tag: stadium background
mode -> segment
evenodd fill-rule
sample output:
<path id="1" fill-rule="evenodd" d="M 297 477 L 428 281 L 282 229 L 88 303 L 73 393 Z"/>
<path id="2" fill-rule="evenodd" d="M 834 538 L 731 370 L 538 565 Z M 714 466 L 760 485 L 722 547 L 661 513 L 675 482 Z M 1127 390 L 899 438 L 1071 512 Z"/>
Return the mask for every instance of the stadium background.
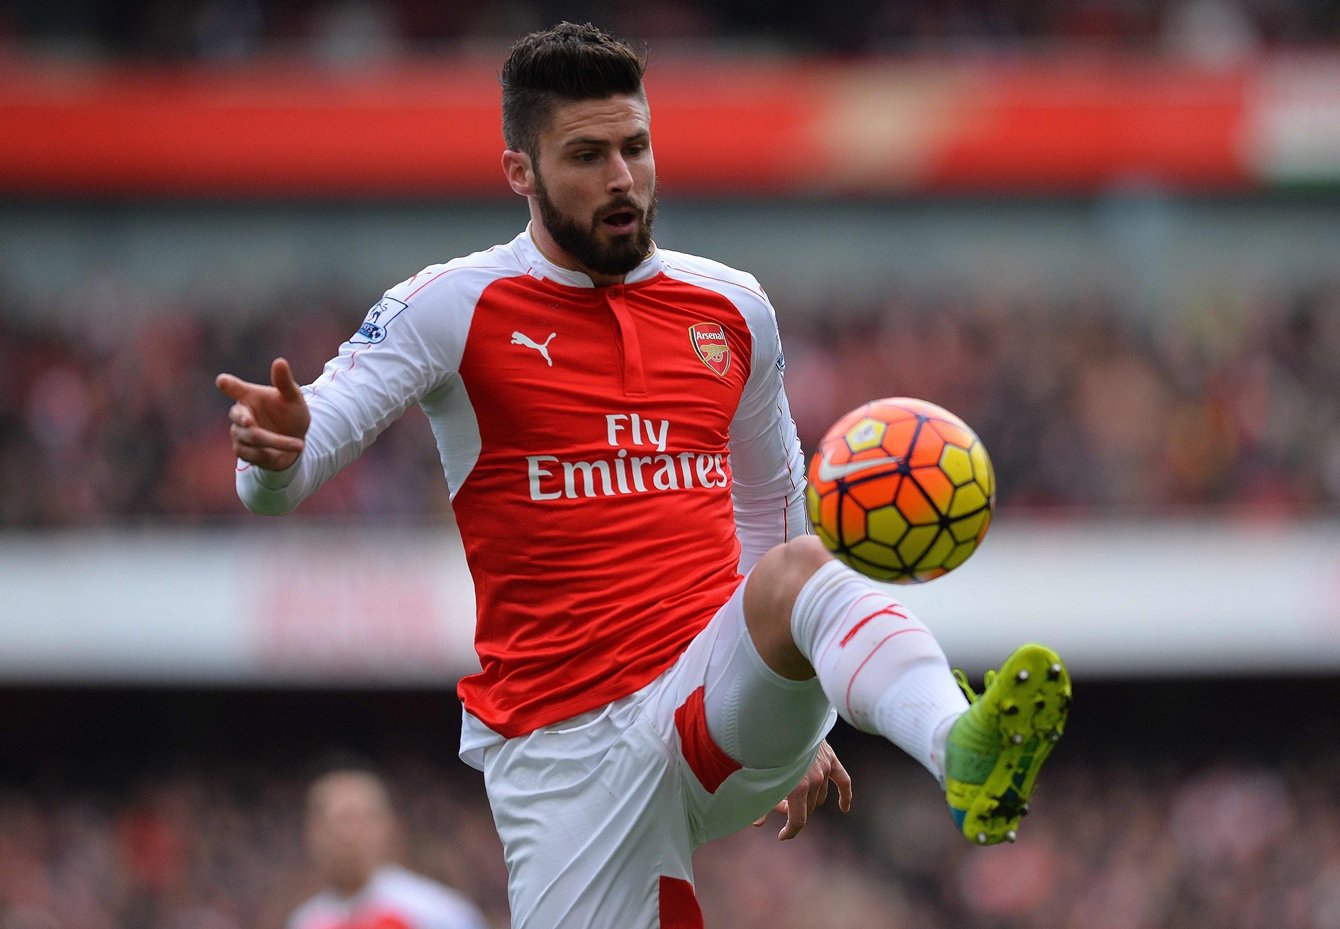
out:
<path id="1" fill-rule="evenodd" d="M 1331 0 L 1101 0 L 991 3 L 861 0 L 820 11 L 798 3 L 522 3 L 12 0 L 0 3 L 0 904 L 2 929 L 272 929 L 313 886 L 297 833 L 303 779 L 331 751 L 356 751 L 386 766 L 409 820 L 405 860 L 468 891 L 505 927 L 504 873 L 477 775 L 455 760 L 455 676 L 469 669 L 470 600 L 426 423 L 415 412 L 298 514 L 276 522 L 244 516 L 235 500 L 216 371 L 261 377 L 272 354 L 286 354 L 306 380 L 388 286 L 429 263 L 511 237 L 525 213 L 498 181 L 494 71 L 511 37 L 559 18 L 590 19 L 649 43 L 662 211 L 657 240 L 750 268 L 770 290 L 787 340 L 790 390 L 807 448 L 835 416 L 872 395 L 913 394 L 947 405 L 975 424 L 999 467 L 1001 507 L 984 549 L 954 576 L 904 593 L 940 634 L 952 659 L 977 674 L 1023 637 L 1049 641 L 1073 662 L 1077 711 L 1017 847 L 973 851 L 953 837 L 934 784 L 891 749 L 842 727 L 833 739 L 856 778 L 856 813 L 822 812 L 798 841 L 781 846 L 764 829 L 703 849 L 698 877 L 711 927 L 1340 927 L 1340 172 L 1340 8 Z"/>

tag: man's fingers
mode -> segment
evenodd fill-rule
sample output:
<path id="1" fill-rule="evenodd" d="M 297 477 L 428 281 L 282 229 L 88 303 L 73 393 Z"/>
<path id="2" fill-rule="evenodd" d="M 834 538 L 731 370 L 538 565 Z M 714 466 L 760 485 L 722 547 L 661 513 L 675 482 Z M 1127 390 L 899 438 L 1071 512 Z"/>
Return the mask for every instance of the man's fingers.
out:
<path id="1" fill-rule="evenodd" d="M 253 465 L 272 471 L 282 471 L 292 466 L 306 445 L 302 439 L 271 431 L 249 424 L 253 422 L 250 412 L 243 404 L 236 404 L 229 417 L 235 420 L 230 427 L 233 451 L 236 457 Z"/>
<path id="2" fill-rule="evenodd" d="M 244 403 L 239 401 L 230 408 L 228 415 L 229 420 L 235 427 L 248 428 L 255 426 L 255 419 L 251 408 Z"/>
<path id="3" fill-rule="evenodd" d="M 246 397 L 252 385 L 231 374 L 221 373 L 216 378 L 216 388 L 230 398 L 240 401 Z"/>
<path id="4" fill-rule="evenodd" d="M 286 360 L 280 358 L 272 362 L 271 375 L 272 385 L 249 383 L 227 373 L 218 374 L 215 383 L 219 390 L 236 401 L 229 410 L 230 436 L 234 454 L 240 459 L 268 470 L 282 471 L 292 466 L 306 446 L 303 438 L 310 420 L 305 400 Z"/>
<path id="5" fill-rule="evenodd" d="M 234 445 L 247 450 L 262 451 L 269 450 L 284 454 L 299 454 L 305 446 L 303 439 L 286 435 L 252 425 L 248 426 L 235 423 L 230 430 Z"/>
<path id="6" fill-rule="evenodd" d="M 271 375 L 271 383 L 284 400 L 305 402 L 299 385 L 288 362 L 282 358 L 277 358 L 272 362 Z M 234 400 L 242 401 L 248 399 L 255 391 L 263 386 L 245 381 L 229 373 L 219 373 L 215 382 L 217 389 Z"/>
<path id="7" fill-rule="evenodd" d="M 837 786 L 839 809 L 847 813 L 850 809 L 852 794 L 852 782 L 849 774 L 831 747 L 825 742 L 821 747 L 820 758 L 824 761 L 825 771 L 825 798 L 827 793 L 827 786 L 829 782 Z"/>
<path id="8" fill-rule="evenodd" d="M 798 835 L 804 827 L 807 821 L 809 809 L 806 795 L 808 791 L 798 790 L 788 799 L 786 812 L 787 820 L 778 835 L 779 840 L 786 841 Z"/>
<path id="9" fill-rule="evenodd" d="M 282 453 L 267 449 L 253 452 L 247 451 L 237 454 L 237 458 L 250 464 L 269 471 L 283 471 L 292 466 L 297 459 L 290 453 Z"/>
<path id="10" fill-rule="evenodd" d="M 845 768 L 838 759 L 834 756 L 832 769 L 829 774 L 829 778 L 837 786 L 839 799 L 838 804 L 840 810 L 845 813 L 850 811 L 852 802 L 852 780 Z"/>
<path id="11" fill-rule="evenodd" d="M 852 779 L 836 754 L 825 740 L 821 744 L 816 760 L 823 776 L 823 790 L 818 802 L 826 802 L 830 782 L 837 787 L 839 809 L 844 813 L 850 811 L 852 799 Z"/>
<path id="12" fill-rule="evenodd" d="M 242 443 L 235 439 L 233 443 L 233 450 L 236 457 L 251 464 L 271 471 L 282 471 L 292 466 L 298 458 L 300 450 L 281 450 L 262 445 L 255 446 Z"/>
<path id="13" fill-rule="evenodd" d="M 293 401 L 303 399 L 300 387 L 287 360 L 283 358 L 276 358 L 272 363 L 271 382 L 285 400 Z"/>
<path id="14" fill-rule="evenodd" d="M 776 813 L 787 816 L 788 800 L 784 798 L 776 804 L 770 812 L 765 814 L 757 819 L 753 823 L 754 826 L 761 826 L 765 825 L 771 813 Z"/>

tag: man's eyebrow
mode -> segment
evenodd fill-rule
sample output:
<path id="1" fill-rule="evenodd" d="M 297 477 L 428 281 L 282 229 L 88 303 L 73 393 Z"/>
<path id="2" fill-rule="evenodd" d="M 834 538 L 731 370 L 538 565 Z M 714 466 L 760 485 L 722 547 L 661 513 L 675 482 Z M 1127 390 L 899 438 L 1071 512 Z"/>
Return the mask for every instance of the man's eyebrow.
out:
<path id="1" fill-rule="evenodd" d="M 609 144 L 607 138 L 587 137 L 582 136 L 564 141 L 564 147 L 601 147 Z M 644 141 L 649 140 L 649 131 L 642 130 L 621 140 L 620 144 Z"/>

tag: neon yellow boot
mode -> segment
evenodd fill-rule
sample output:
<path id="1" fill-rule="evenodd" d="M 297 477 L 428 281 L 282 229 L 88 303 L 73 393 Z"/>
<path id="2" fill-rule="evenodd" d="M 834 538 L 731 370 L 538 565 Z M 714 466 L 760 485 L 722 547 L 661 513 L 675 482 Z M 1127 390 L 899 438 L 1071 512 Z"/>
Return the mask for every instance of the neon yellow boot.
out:
<path id="1" fill-rule="evenodd" d="M 1016 839 L 1019 819 L 1026 814 L 1038 771 L 1065 729 L 1072 693 L 1071 680 L 1064 664 L 1056 653 L 1042 645 L 1026 644 L 1015 651 L 997 671 L 987 671 L 981 696 L 975 694 L 961 670 L 953 672 L 971 702 L 968 710 L 951 726 L 945 749 L 946 794 L 951 813 L 966 839 L 983 846 Z"/>

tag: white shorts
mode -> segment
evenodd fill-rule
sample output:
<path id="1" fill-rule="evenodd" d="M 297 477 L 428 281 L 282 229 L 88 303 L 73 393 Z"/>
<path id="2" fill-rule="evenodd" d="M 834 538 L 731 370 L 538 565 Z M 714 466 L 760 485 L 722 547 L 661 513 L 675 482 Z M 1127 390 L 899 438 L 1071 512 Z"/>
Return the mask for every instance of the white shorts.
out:
<path id="1" fill-rule="evenodd" d="M 691 856 L 697 845 L 741 829 L 772 809 L 803 777 L 836 716 L 815 679 L 799 683 L 782 678 L 762 663 L 744 624 L 743 583 L 672 667 L 640 691 L 600 708 L 523 736 L 505 740 L 466 714 L 461 757 L 484 770 L 487 791 L 508 867 L 512 929 L 701 929 L 702 921 L 692 887 Z"/>

